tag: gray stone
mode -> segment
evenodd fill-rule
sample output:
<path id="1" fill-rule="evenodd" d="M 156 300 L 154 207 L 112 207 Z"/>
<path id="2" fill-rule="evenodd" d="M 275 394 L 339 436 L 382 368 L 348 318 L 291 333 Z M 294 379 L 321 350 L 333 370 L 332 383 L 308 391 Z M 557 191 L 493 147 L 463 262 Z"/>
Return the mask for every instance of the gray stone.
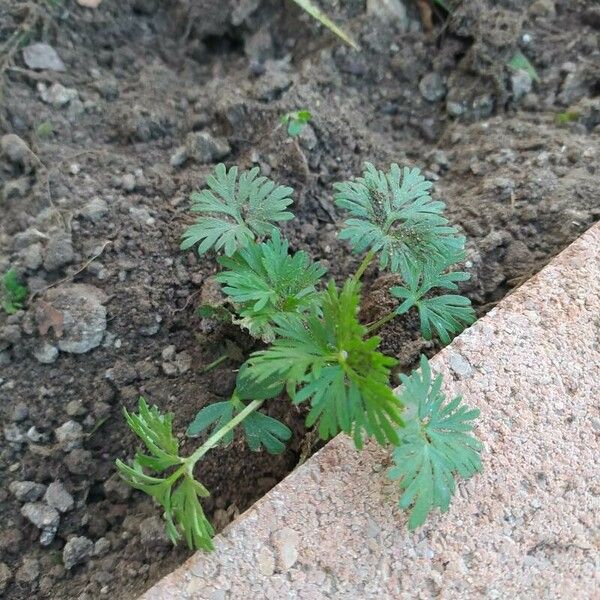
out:
<path id="1" fill-rule="evenodd" d="M 130 207 L 129 212 L 136 221 L 142 225 L 152 225 L 155 223 L 155 219 L 151 215 L 147 208 L 143 207 Z"/>
<path id="2" fill-rule="evenodd" d="M 107 77 L 99 80 L 94 83 L 95 88 L 105 100 L 112 101 L 119 97 L 119 92 L 117 80 L 113 77 Z"/>
<path id="3" fill-rule="evenodd" d="M 64 451 L 68 451 L 81 446 L 82 439 L 84 434 L 82 426 L 77 421 L 70 420 L 65 423 L 55 430 L 55 436 Z"/>
<path id="4" fill-rule="evenodd" d="M 37 580 L 40 574 L 40 565 L 38 560 L 34 558 L 30 558 L 26 557 L 17 571 L 15 575 L 15 580 L 20 583 L 30 584 L 36 580 Z"/>
<path id="5" fill-rule="evenodd" d="M 448 100 L 446 103 L 446 109 L 448 113 L 452 116 L 457 117 L 462 116 L 466 111 L 466 107 L 464 103 L 455 101 Z"/>
<path id="6" fill-rule="evenodd" d="M 54 363 L 58 359 L 59 351 L 57 347 L 45 340 L 42 340 L 33 350 L 33 354 L 36 359 L 39 362 L 43 364 L 50 364 Z"/>
<path id="7" fill-rule="evenodd" d="M 178 147 L 173 153 L 170 158 L 170 165 L 173 167 L 179 167 L 183 165 L 187 161 L 189 154 L 187 146 L 183 145 Z"/>
<path id="8" fill-rule="evenodd" d="M 74 261 L 74 252 L 70 233 L 61 231 L 52 235 L 48 241 L 44 253 L 44 258 L 43 263 L 44 269 L 50 272 L 58 269 Z"/>
<path id="9" fill-rule="evenodd" d="M 408 30 L 409 25 L 409 21 L 406 7 L 401 0 L 367 0 L 366 6 L 367 10 L 367 14 L 374 15 L 382 19 L 387 21 L 391 19 L 396 21 L 401 25 L 403 29 Z"/>
<path id="10" fill-rule="evenodd" d="M 27 406 L 22 402 L 18 402 L 14 407 L 11 417 L 11 421 L 15 422 L 19 422 L 23 421 L 28 418 L 29 414 L 29 410 Z"/>
<path id="11" fill-rule="evenodd" d="M 29 246 L 23 250 L 21 254 L 24 263 L 27 269 L 34 271 L 38 269 L 43 263 L 42 246 L 40 243 L 36 243 Z"/>
<path id="12" fill-rule="evenodd" d="M 45 502 L 50 506 L 57 509 L 59 512 L 64 513 L 70 511 L 74 506 L 74 500 L 70 493 L 65 488 L 61 481 L 53 481 L 48 487 L 44 496 Z"/>
<path id="13" fill-rule="evenodd" d="M 191 365 L 192 359 L 191 355 L 185 351 L 181 351 L 183 352 L 178 353 L 175 358 L 173 362 L 177 369 L 180 374 L 186 373 L 190 369 Z"/>
<path id="14" fill-rule="evenodd" d="M 83 404 L 78 400 L 71 400 L 65 407 L 65 411 L 69 416 L 74 417 L 80 417 L 86 414 L 87 410 Z"/>
<path id="15" fill-rule="evenodd" d="M 175 345 L 169 345 L 164 348 L 161 353 L 163 360 L 168 361 L 172 360 L 175 356 L 176 352 L 176 348 Z"/>
<path id="16" fill-rule="evenodd" d="M 94 544 L 94 548 L 93 553 L 94 556 L 102 556 L 106 554 L 110 550 L 111 544 L 107 538 L 103 537 L 97 540 Z"/>
<path id="17" fill-rule="evenodd" d="M 522 70 L 517 70 L 511 74 L 511 87 L 514 100 L 518 101 L 532 91 L 533 82 L 531 76 L 526 72 Z"/>
<path id="18" fill-rule="evenodd" d="M 16 443 L 21 443 L 24 441 L 24 437 L 19 427 L 15 424 L 10 424 L 4 427 L 4 435 L 5 439 L 9 442 Z"/>
<path id="19" fill-rule="evenodd" d="M 10 483 L 9 488 L 10 492 L 20 501 L 25 502 L 33 502 L 39 499 L 43 495 L 46 490 L 46 486 L 37 482 L 29 481 L 14 481 Z"/>
<path id="20" fill-rule="evenodd" d="M 461 378 L 467 378 L 473 376 L 474 370 L 470 363 L 461 355 L 451 350 L 448 350 L 448 364 L 451 370 L 457 375 Z"/>
<path id="21" fill-rule="evenodd" d="M 422 96 L 428 101 L 433 102 L 440 100 L 446 96 L 446 87 L 442 78 L 437 72 L 432 72 L 424 75 L 419 84 L 419 89 Z"/>
<path id="22" fill-rule="evenodd" d="M 556 10 L 554 0 L 535 0 L 529 8 L 529 14 L 533 16 L 543 16 L 550 17 L 555 16 Z"/>
<path id="23" fill-rule="evenodd" d="M 0 147 L 3 153 L 9 160 L 12 164 L 25 165 L 29 160 L 31 155 L 31 151 L 25 141 L 15 134 L 5 134 L 0 140 Z"/>
<path id="24" fill-rule="evenodd" d="M 22 52 L 24 63 L 31 69 L 40 70 L 66 71 L 65 65 L 54 48 L 47 44 L 38 42 L 25 47 Z"/>
<path id="25" fill-rule="evenodd" d="M 163 362 L 161 366 L 164 373 L 168 376 L 172 376 L 177 375 L 178 371 L 178 370 L 175 364 L 170 362 Z"/>
<path id="26" fill-rule="evenodd" d="M 60 516 L 57 510 L 41 502 L 31 502 L 23 505 L 20 513 L 45 534 L 43 545 L 48 545 L 54 537 L 58 528 L 60 520 Z"/>
<path id="27" fill-rule="evenodd" d="M 6 202 L 20 198 L 24 198 L 30 190 L 30 185 L 28 177 L 22 177 L 20 178 L 8 181 L 4 185 L 2 191 L 2 197 Z"/>
<path id="28" fill-rule="evenodd" d="M 53 106 L 55 108 L 59 108 L 68 104 L 72 101 L 78 98 L 78 94 L 77 90 L 70 88 L 66 88 L 58 82 L 53 84 L 48 88 L 44 83 L 38 83 L 38 89 L 42 101 Z"/>
<path id="29" fill-rule="evenodd" d="M 0 595 L 4 592 L 8 584 L 12 578 L 12 574 L 10 569 L 6 563 L 0 561 Z"/>
<path id="30" fill-rule="evenodd" d="M 315 132 L 314 128 L 310 124 L 306 124 L 303 128 L 298 138 L 301 146 L 308 150 L 312 150 L 316 147 L 318 143 L 318 139 Z"/>
<path id="31" fill-rule="evenodd" d="M 124 174 L 121 179 L 121 186 L 125 191 L 130 192 L 134 191 L 136 187 L 136 180 L 135 175 L 131 174 Z"/>
<path id="32" fill-rule="evenodd" d="M 69 570 L 76 565 L 87 561 L 92 556 L 94 549 L 94 543 L 89 539 L 83 536 L 77 536 L 68 540 L 63 550 L 63 562 L 66 569 Z"/>
<path id="33" fill-rule="evenodd" d="M 80 212 L 81 216 L 95 223 L 101 221 L 106 215 L 108 211 L 108 205 L 103 199 L 98 197 L 94 197 L 84 206 Z"/>
<path id="34" fill-rule="evenodd" d="M 85 475 L 90 476 L 94 473 L 92 452 L 79 448 L 75 448 L 65 457 L 64 462 L 70 472 L 77 475 Z"/>
<path id="35" fill-rule="evenodd" d="M 226 140 L 213 137 L 209 132 L 190 132 L 186 138 L 186 146 L 189 157 L 199 163 L 213 163 L 226 157 L 232 150 Z"/>
<path id="36" fill-rule="evenodd" d="M 103 305 L 107 298 L 101 290 L 88 284 L 67 284 L 52 289 L 46 294 L 46 298 L 54 308 L 62 312 L 63 318 L 63 335 L 58 341 L 58 348 L 64 352 L 79 354 L 85 353 L 99 345 L 102 341 L 107 324 L 106 319 L 106 309 Z"/>
<path id="37" fill-rule="evenodd" d="M 152 516 L 145 519 L 140 523 L 139 527 L 141 543 L 145 547 L 154 547 L 161 546 L 166 547 L 170 545 L 170 541 L 166 533 L 164 522 L 159 516 Z"/>
<path id="38" fill-rule="evenodd" d="M 35 426 L 33 426 L 28 429 L 26 433 L 27 439 L 34 443 L 45 442 L 49 440 L 49 434 L 45 433 L 39 432 Z"/>

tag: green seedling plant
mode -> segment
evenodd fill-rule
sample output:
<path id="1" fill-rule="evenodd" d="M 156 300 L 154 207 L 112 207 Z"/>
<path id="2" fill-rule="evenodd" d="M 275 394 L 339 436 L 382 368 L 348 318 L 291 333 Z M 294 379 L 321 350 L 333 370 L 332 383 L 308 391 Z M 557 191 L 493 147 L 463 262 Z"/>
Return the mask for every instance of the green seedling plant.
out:
<path id="1" fill-rule="evenodd" d="M 399 507 L 409 510 L 408 528 L 420 527 L 433 509 L 447 510 L 456 487 L 455 476 L 469 478 L 481 468 L 481 445 L 471 433 L 478 410 L 466 407 L 459 396 L 446 402 L 440 374 L 433 378 L 427 358 L 421 356 L 420 369 L 401 377 L 402 386 L 397 394 L 389 383 L 398 360 L 381 352 L 378 331 L 389 322 L 413 310 L 419 314 L 422 334 L 427 340 L 436 337 L 444 344 L 476 318 L 468 299 L 458 294 L 458 285 L 470 275 L 455 268 L 465 257 L 465 239 L 444 217 L 444 203 L 431 197 L 431 185 L 416 168 L 401 168 L 394 163 L 386 173 L 367 163 L 362 177 L 335 185 L 335 204 L 347 214 L 339 236 L 362 258 L 357 269 L 340 287 L 332 280 L 324 283 L 325 269 L 302 251 L 292 252 L 277 225 L 291 219 L 292 188 L 277 185 L 254 169 L 240 173 L 237 167 L 218 165 L 202 191 L 192 194 L 192 209 L 199 217 L 183 234 L 182 250 L 195 249 L 201 257 L 214 252 L 222 269 L 216 277 L 235 312 L 233 319 L 263 345 L 240 366 L 232 398 L 203 407 L 187 427 L 187 436 L 204 440 L 189 456 L 181 456 L 178 441 L 173 432 L 173 418 L 140 398 L 138 414 L 125 411 L 126 422 L 147 448 L 137 454 L 130 465 L 118 459 L 117 469 L 128 484 L 151 495 L 163 509 L 167 531 L 174 544 L 183 537 L 191 548 L 211 550 L 213 530 L 204 513 L 201 501 L 209 492 L 199 480 L 203 457 L 210 451 L 233 443 L 238 427 L 251 451 L 282 452 L 292 433 L 288 427 L 261 410 L 268 401 L 286 395 L 294 405 L 307 405 L 306 426 L 315 428 L 324 441 L 342 432 L 350 436 L 359 450 L 370 437 L 383 446 L 390 446 L 394 465 L 388 476 L 399 483 Z M 372 323 L 359 322 L 362 279 L 367 268 L 377 261 L 379 269 L 394 272 L 401 282 L 388 291 L 399 302 L 394 310 Z"/>
<path id="2" fill-rule="evenodd" d="M 13 314 L 22 309 L 28 296 L 28 291 L 26 287 L 20 283 L 16 271 L 11 268 L 5 272 L 0 281 L 0 304 L 5 313 L 9 315 Z"/>
<path id="3" fill-rule="evenodd" d="M 294 112 L 290 112 L 283 115 L 280 120 L 282 125 L 286 126 L 288 135 L 293 138 L 299 136 L 302 132 L 304 128 L 312 118 L 312 114 L 307 110 L 305 109 Z"/>

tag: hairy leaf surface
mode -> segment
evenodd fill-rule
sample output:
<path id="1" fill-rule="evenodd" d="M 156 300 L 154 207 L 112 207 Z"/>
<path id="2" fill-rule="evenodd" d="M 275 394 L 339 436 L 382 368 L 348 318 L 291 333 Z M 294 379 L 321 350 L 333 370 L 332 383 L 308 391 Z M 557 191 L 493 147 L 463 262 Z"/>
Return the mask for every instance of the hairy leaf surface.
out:
<path id="1" fill-rule="evenodd" d="M 270 341 L 274 338 L 273 324 L 275 317 L 285 314 L 292 315 L 300 315 L 315 307 L 319 301 L 316 285 L 325 272 L 324 268 L 312 262 L 305 252 L 300 251 L 290 256 L 288 241 L 282 241 L 278 231 L 274 231 L 271 239 L 260 244 L 251 243 L 232 257 L 220 257 L 219 262 L 227 269 L 216 276 L 216 280 L 224 285 L 223 290 L 237 306 L 240 318 L 237 322 L 248 329 L 252 335 Z"/>
<path id="2" fill-rule="evenodd" d="M 293 191 L 291 187 L 279 186 L 265 176 L 259 176 L 259 167 L 242 172 L 238 179 L 238 168 L 234 166 L 227 170 L 224 164 L 218 164 L 213 174 L 207 178 L 207 188 L 191 194 L 192 211 L 201 213 L 195 224 L 189 227 L 184 234 L 181 249 L 188 249 L 198 244 L 198 253 L 202 255 L 211 249 L 223 251 L 226 256 L 231 256 L 238 250 L 245 247 L 257 237 L 265 237 L 271 234 L 275 228 L 273 223 L 293 219 L 293 214 L 285 210 L 293 201 L 291 195 Z"/>
<path id="3" fill-rule="evenodd" d="M 443 215 L 444 203 L 431 198 L 430 191 L 432 184 L 423 177 L 419 169 L 406 167 L 402 169 L 396 164 L 392 164 L 388 173 L 376 169 L 371 163 L 366 163 L 363 176 L 352 181 L 335 184 L 335 201 L 338 206 L 347 210 L 350 214 L 340 235 L 340 239 L 347 239 L 355 251 L 360 252 L 370 249 L 380 254 L 380 266 L 395 272 L 404 272 L 415 265 L 421 266 L 433 261 L 456 262 L 462 254 L 465 241 Z"/>

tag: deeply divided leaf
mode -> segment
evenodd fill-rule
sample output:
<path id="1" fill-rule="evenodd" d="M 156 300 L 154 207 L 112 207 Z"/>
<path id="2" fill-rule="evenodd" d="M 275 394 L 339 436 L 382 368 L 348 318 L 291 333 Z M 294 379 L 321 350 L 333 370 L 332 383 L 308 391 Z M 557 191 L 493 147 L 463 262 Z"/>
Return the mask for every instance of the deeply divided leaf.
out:
<path id="1" fill-rule="evenodd" d="M 420 372 L 416 371 L 409 376 L 401 375 L 402 385 L 399 397 L 413 417 L 406 419 L 405 427 L 397 431 L 400 441 L 393 452 L 393 460 L 396 466 L 389 470 L 389 478 L 398 480 L 402 494 L 399 503 L 401 508 L 410 508 L 409 528 L 413 529 L 423 524 L 430 512 L 437 507 L 443 512 L 447 510 L 456 488 L 455 474 L 467 479 L 481 469 L 480 453 L 482 449 L 481 443 L 471 435 L 473 421 L 479 414 L 478 409 L 471 409 L 464 405 L 460 396 L 447 403 L 441 390 L 442 378 L 438 374 L 433 380 L 428 360 L 422 355 Z"/>
<path id="2" fill-rule="evenodd" d="M 186 467 L 185 460 L 178 455 L 178 442 L 172 431 L 172 414 L 162 415 L 156 406 L 149 407 L 144 398 L 140 397 L 138 414 L 124 410 L 125 417 L 130 427 L 140 438 L 148 450 L 149 454 L 137 453 L 131 465 L 126 464 L 120 460 L 116 461 L 117 470 L 123 479 L 131 486 L 153 497 L 163 507 L 167 533 L 174 545 L 183 536 L 191 549 L 211 550 L 213 546 L 212 539 L 213 529 L 205 516 L 198 498 L 210 496 L 208 490 L 191 476 Z M 176 467 L 169 475 L 157 476 L 165 471 Z M 154 471 L 154 475 L 148 474 L 145 470 Z"/>
<path id="3" fill-rule="evenodd" d="M 372 164 L 366 162 L 364 175 L 352 181 L 335 184 L 336 193 L 335 197 L 336 205 L 350 212 L 350 217 L 345 222 L 340 238 L 347 239 L 356 252 L 371 250 L 379 253 L 381 267 L 396 272 L 404 272 L 415 265 L 421 266 L 433 261 L 456 262 L 462 254 L 465 240 L 443 215 L 444 203 L 433 199 L 430 194 L 432 184 L 423 177 L 417 168 L 401 168 L 393 163 L 387 173 L 376 169 Z"/>
<path id="4" fill-rule="evenodd" d="M 319 299 L 315 286 L 324 274 L 326 270 L 319 265 L 311 262 L 307 254 L 301 251 L 290 256 L 287 241 L 282 241 L 278 231 L 274 231 L 271 239 L 261 244 L 251 243 L 231 257 L 220 257 L 219 262 L 227 269 L 216 276 L 216 280 L 224 285 L 223 290 L 238 308 L 239 318 L 237 322 L 249 330 L 252 335 L 270 341 L 274 338 L 273 324 L 276 317 L 283 315 L 300 315 L 317 306 Z"/>
<path id="5" fill-rule="evenodd" d="M 380 341 L 378 337 L 365 338 L 367 329 L 357 319 L 359 299 L 359 283 L 351 278 L 340 291 L 331 281 L 324 294 L 321 315 L 311 314 L 304 321 L 282 317 L 277 318 L 276 339 L 270 348 L 254 353 L 248 361 L 248 374 L 259 382 L 275 375 L 287 380 L 287 389 L 295 403 L 310 402 L 311 408 L 307 418 L 307 426 L 317 423 L 320 436 L 326 440 L 342 431 L 353 435 L 357 447 L 362 447 L 364 435 L 373 436 L 382 444 L 399 440 L 395 428 L 402 423 L 400 412 L 401 405 L 389 387 L 390 371 L 397 361 L 377 351 Z"/>
<path id="6" fill-rule="evenodd" d="M 228 170 L 222 163 L 215 167 L 214 174 L 208 177 L 207 182 L 208 187 L 191 195 L 192 211 L 202 214 L 194 225 L 190 226 L 184 234 L 181 246 L 184 250 L 197 245 L 200 256 L 211 249 L 222 252 L 227 256 L 231 256 L 238 250 L 245 247 L 257 237 L 264 237 L 270 235 L 274 229 L 274 223 L 293 219 L 293 214 L 285 210 L 293 201 L 291 197 L 292 188 L 277 185 L 267 177 L 259 176 L 259 167 L 243 172 L 238 176 L 238 168 L 234 166 Z"/>
<path id="7" fill-rule="evenodd" d="M 419 313 L 422 333 L 425 339 L 431 339 L 435 331 L 443 343 L 449 343 L 452 336 L 460 332 L 475 320 L 475 313 L 468 298 L 455 294 L 447 294 L 436 296 L 425 296 L 434 289 L 458 290 L 457 283 L 469 279 L 470 275 L 463 271 L 445 272 L 445 268 L 449 266 L 446 262 L 434 262 L 421 267 L 412 265 L 403 274 L 405 284 L 390 288 L 391 294 L 403 301 L 396 310 L 397 315 L 405 314 L 411 307 L 416 307 Z"/>

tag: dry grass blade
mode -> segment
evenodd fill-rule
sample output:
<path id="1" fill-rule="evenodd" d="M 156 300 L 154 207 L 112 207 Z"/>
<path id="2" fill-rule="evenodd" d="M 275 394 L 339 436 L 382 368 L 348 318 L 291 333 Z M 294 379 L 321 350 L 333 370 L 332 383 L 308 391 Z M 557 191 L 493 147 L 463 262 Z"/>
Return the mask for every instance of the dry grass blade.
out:
<path id="1" fill-rule="evenodd" d="M 292 0 L 310 15 L 317 20 L 335 34 L 346 43 L 356 50 L 360 50 L 358 44 L 342 29 L 338 26 L 310 0 Z"/>

